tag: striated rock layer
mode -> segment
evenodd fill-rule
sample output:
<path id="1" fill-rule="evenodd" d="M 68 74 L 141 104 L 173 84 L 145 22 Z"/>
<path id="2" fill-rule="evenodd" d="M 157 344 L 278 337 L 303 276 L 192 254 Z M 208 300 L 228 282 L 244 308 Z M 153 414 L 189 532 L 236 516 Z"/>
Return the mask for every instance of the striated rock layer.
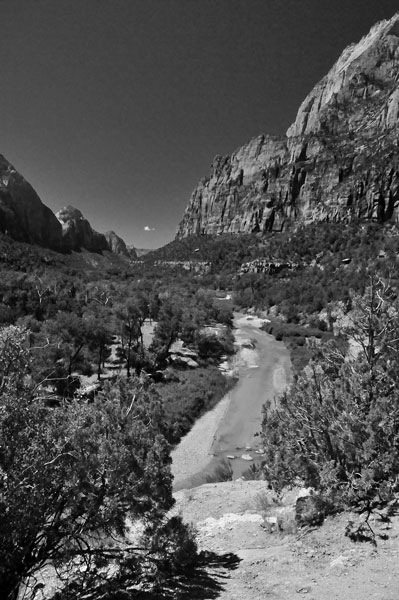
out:
<path id="1" fill-rule="evenodd" d="M 348 221 L 355 218 L 372 219 L 382 222 L 389 220 L 399 220 L 399 167 L 398 146 L 399 136 L 399 13 L 391 19 L 379 23 L 357 44 L 352 44 L 346 49 L 327 75 L 317 84 L 301 105 L 295 121 L 282 137 L 262 135 L 252 140 L 229 156 L 215 158 L 209 176 L 203 179 L 193 193 L 177 232 L 178 238 L 190 235 L 279 231 L 296 224 L 318 221 Z"/>

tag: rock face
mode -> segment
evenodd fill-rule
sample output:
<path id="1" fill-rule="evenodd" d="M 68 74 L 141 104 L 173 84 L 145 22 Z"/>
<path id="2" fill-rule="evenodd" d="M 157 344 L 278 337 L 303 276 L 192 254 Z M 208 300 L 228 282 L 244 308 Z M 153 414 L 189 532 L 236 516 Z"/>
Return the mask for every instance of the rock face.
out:
<path id="1" fill-rule="evenodd" d="M 315 87 L 301 105 L 295 121 L 283 137 L 260 135 L 229 156 L 215 158 L 209 176 L 203 179 L 193 193 L 177 232 L 178 239 L 189 235 L 278 231 L 296 224 L 318 221 L 347 221 L 357 218 L 380 221 L 399 220 L 399 160 L 398 155 L 399 129 L 399 13 L 390 20 L 376 24 L 361 41 L 348 47 L 330 71 Z"/>
<path id="2" fill-rule="evenodd" d="M 19 241 L 33 243 L 56 250 L 62 250 L 64 246 L 61 225 L 51 210 L 43 204 L 31 185 L 26 181 L 4 157 L 0 154 L 0 231 Z"/>
<path id="3" fill-rule="evenodd" d="M 133 258 L 138 258 L 134 248 L 128 248 L 123 239 L 118 236 L 114 231 L 109 231 L 104 234 L 108 244 L 108 249 L 112 252 L 116 254 L 123 255 Z"/>
<path id="4" fill-rule="evenodd" d="M 124 241 L 112 231 L 104 235 L 94 231 L 80 211 L 70 206 L 65 207 L 55 215 L 48 207 L 44 205 L 33 188 L 23 177 L 4 157 L 0 154 L 0 232 L 5 233 L 15 240 L 35 244 L 58 251 L 79 250 L 83 248 L 93 252 L 101 252 L 106 249 L 117 254 L 123 254 L 132 258 L 136 258 L 135 250 L 128 250 Z"/>
<path id="5" fill-rule="evenodd" d="M 83 248 L 93 252 L 100 252 L 104 250 L 108 250 L 109 246 L 107 240 L 104 235 L 97 232 L 92 229 L 90 224 L 83 216 L 79 210 L 71 206 L 66 206 L 55 214 L 62 227 L 62 232 L 65 245 L 68 249 L 76 250 Z"/>

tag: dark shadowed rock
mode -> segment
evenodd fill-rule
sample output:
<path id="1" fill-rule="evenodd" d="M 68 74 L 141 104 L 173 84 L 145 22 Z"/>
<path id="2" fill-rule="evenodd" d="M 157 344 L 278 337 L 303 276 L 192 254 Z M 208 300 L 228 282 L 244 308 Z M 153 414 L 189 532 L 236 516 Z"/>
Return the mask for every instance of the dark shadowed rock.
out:
<path id="1" fill-rule="evenodd" d="M 41 202 L 40 198 L 32 187 L 23 177 L 4 157 L 0 154 L 0 230 L 16 240 L 35 244 L 56 250 L 62 250 L 64 246 L 61 225 L 51 210 Z"/>
<path id="2" fill-rule="evenodd" d="M 240 148 L 230 156 L 218 156 L 214 159 L 209 176 L 203 179 L 193 193 L 177 232 L 178 239 L 189 235 L 280 231 L 296 224 L 320 221 L 333 221 L 342 222 L 360 218 L 381 222 L 399 219 L 399 161 L 398 157 L 399 109 L 399 13 L 390 20 L 376 24 L 360 42 L 349 46 L 329 72 L 315 87 L 300 106 L 296 119 L 286 133 L 280 137 L 261 135 Z"/>
<path id="3" fill-rule="evenodd" d="M 92 229 L 90 224 L 83 216 L 79 210 L 71 206 L 67 206 L 56 213 L 56 217 L 61 224 L 65 244 L 69 249 L 76 250 L 84 248 L 92 252 L 101 252 L 109 249 L 108 243 L 104 235 L 97 232 Z"/>

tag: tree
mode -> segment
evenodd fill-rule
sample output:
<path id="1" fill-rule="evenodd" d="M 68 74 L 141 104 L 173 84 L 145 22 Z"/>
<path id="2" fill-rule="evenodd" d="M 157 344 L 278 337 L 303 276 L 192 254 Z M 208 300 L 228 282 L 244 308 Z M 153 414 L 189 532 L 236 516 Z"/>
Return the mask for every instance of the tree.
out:
<path id="1" fill-rule="evenodd" d="M 158 315 L 158 323 L 154 331 L 154 337 L 150 349 L 156 355 L 156 363 L 160 366 L 164 364 L 169 353 L 170 347 L 177 339 L 181 328 L 182 312 L 182 308 L 178 302 L 173 303 L 169 300 L 165 300 L 162 305 Z"/>
<path id="2" fill-rule="evenodd" d="M 173 504 L 171 481 L 169 447 L 162 432 L 164 426 L 161 404 L 153 390 L 141 388 L 137 382 L 122 380 L 112 387 L 108 386 L 91 404 L 71 400 L 51 408 L 35 394 L 26 377 L 30 362 L 25 333 L 18 327 L 0 336 L 0 365 L 2 386 L 0 396 L 0 589 L 5 600 L 15 600 L 26 585 L 27 598 L 34 598 L 35 578 L 43 567 L 51 562 L 57 570 L 61 590 L 55 596 L 60 599 L 93 599 L 130 590 L 150 577 L 158 582 L 164 565 L 169 562 L 177 570 L 196 557 L 196 549 L 191 535 L 178 518 L 167 526 L 174 532 L 169 545 L 156 546 L 156 533 L 162 540 L 166 525 L 165 513 Z M 138 519 L 144 524 L 144 535 L 138 543 L 129 538 L 129 524 Z M 192 553 L 183 561 L 178 558 L 179 543 L 183 540 Z M 18 360 L 10 364 L 10 356 L 17 356 Z"/>
<path id="3" fill-rule="evenodd" d="M 122 350 L 126 359 L 127 371 L 127 376 L 130 377 L 132 367 L 136 367 L 137 371 L 139 372 L 144 361 L 144 345 L 142 329 L 149 310 L 148 299 L 142 294 L 135 298 L 131 298 L 125 303 L 117 305 L 115 310 L 117 319 L 121 325 L 122 343 Z"/>
<path id="4" fill-rule="evenodd" d="M 97 367 L 97 377 L 99 381 L 101 377 L 101 368 L 104 364 L 105 360 L 110 354 L 110 346 L 112 342 L 112 335 L 110 323 L 111 319 L 111 311 L 104 305 L 96 303 L 92 303 L 86 310 L 83 318 L 87 335 L 88 348 L 94 355 Z"/>
<path id="5" fill-rule="evenodd" d="M 399 488 L 399 318 L 398 303 L 390 287 L 380 279 L 372 278 L 363 298 L 352 293 L 352 308 L 347 312 L 340 307 L 336 312 L 338 338 L 319 348 L 314 358 L 290 389 L 278 401 L 273 408 L 270 402 L 264 406 L 262 434 L 266 454 L 264 469 L 265 476 L 276 488 L 301 481 L 318 489 L 326 498 L 333 499 L 338 506 L 353 505 L 371 506 L 375 503 L 388 501 Z"/>
<path id="6" fill-rule="evenodd" d="M 80 383 L 73 373 L 79 369 L 92 368 L 87 359 L 87 347 L 90 339 L 86 321 L 80 316 L 63 312 L 58 312 L 55 318 L 48 320 L 34 337 L 34 343 L 37 367 L 34 373 L 35 380 L 52 382 L 58 394 L 63 397 L 72 397 Z"/>

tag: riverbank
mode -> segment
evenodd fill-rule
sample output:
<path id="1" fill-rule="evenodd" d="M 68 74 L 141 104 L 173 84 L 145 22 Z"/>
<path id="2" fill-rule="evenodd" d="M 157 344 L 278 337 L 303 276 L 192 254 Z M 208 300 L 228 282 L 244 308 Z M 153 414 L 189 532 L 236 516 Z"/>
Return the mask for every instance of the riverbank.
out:
<path id="1" fill-rule="evenodd" d="M 274 337 L 261 330 L 263 320 L 236 313 L 234 321 L 234 333 L 238 351 L 234 357 L 232 366 L 239 379 L 237 384 L 218 404 L 215 408 L 201 417 L 172 453 L 172 472 L 174 476 L 174 489 L 178 490 L 195 487 L 204 483 L 207 477 L 223 459 L 229 460 L 233 469 L 233 478 L 239 477 L 252 461 L 259 459 L 261 450 L 259 438 L 256 434 L 260 431 L 262 408 L 265 401 L 281 393 L 291 378 L 291 365 L 288 351 L 282 342 L 276 341 Z M 247 460 L 241 457 L 246 456 Z"/>

